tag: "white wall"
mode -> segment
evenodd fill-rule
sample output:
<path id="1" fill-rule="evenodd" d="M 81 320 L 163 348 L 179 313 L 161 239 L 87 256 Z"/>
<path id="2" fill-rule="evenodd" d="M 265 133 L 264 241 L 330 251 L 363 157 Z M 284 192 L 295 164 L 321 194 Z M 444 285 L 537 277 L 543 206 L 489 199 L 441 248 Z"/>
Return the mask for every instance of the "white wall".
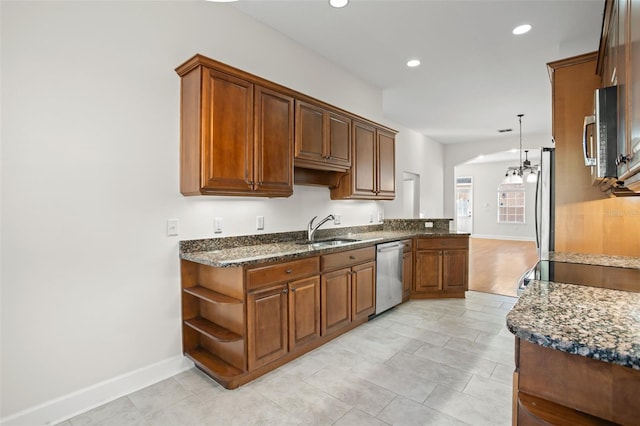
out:
<path id="1" fill-rule="evenodd" d="M 226 5 L 203 2 L 18 2 L 2 1 L 1 6 L 2 135 L 1 170 L 2 197 L 1 212 L 2 418 L 31 410 L 83 389 L 181 355 L 178 240 L 213 237 L 213 216 L 223 217 L 223 236 L 254 233 L 255 215 L 265 215 L 265 233 L 304 229 L 310 217 L 334 212 L 342 214 L 343 226 L 368 224 L 370 213 L 389 206 L 389 218 L 403 202 L 330 201 L 327 188 L 297 187 L 288 200 L 220 197 L 184 197 L 179 194 L 179 78 L 173 69 L 197 52 L 264 77 L 395 128 L 382 117 L 382 92 L 347 74 L 343 70 Z M 397 138 L 398 174 L 407 169 L 428 178 L 421 203 L 434 215 L 442 214 L 442 147 L 404 128 Z M 180 237 L 166 237 L 166 219 L 180 219 Z M 411 151 L 427 157 L 424 163 L 413 159 Z"/>
<path id="2" fill-rule="evenodd" d="M 444 145 L 444 169 L 443 173 L 444 185 L 444 217 L 449 217 L 453 218 L 455 215 L 455 202 L 454 198 L 455 190 L 455 180 L 454 175 L 456 166 L 461 165 L 474 158 L 480 155 L 487 155 L 507 151 L 511 149 L 518 149 L 519 145 L 519 135 L 513 135 L 513 136 L 482 142 L 451 144 Z M 523 136 L 523 149 L 534 150 L 539 148 L 552 146 L 550 133 L 548 134 L 529 134 Z"/>
<path id="3" fill-rule="evenodd" d="M 497 224 L 497 188 L 504 178 L 504 174 L 508 166 L 514 166 L 513 162 L 496 162 L 494 163 L 472 164 L 465 164 L 455 167 L 455 177 L 473 176 L 473 194 L 472 204 L 473 236 L 488 238 L 509 239 L 535 241 L 535 223 L 534 219 L 535 191 L 535 183 L 525 183 L 525 224 Z"/>
<path id="4" fill-rule="evenodd" d="M 401 137 L 396 143 L 396 192 L 397 198 L 393 201 L 383 203 L 385 218 L 404 218 L 404 208 L 403 199 L 405 195 L 403 185 L 403 172 L 410 172 L 420 175 L 420 210 L 426 218 L 443 218 L 443 146 L 439 143 L 432 140 L 414 131 L 397 126 L 396 129 Z"/>

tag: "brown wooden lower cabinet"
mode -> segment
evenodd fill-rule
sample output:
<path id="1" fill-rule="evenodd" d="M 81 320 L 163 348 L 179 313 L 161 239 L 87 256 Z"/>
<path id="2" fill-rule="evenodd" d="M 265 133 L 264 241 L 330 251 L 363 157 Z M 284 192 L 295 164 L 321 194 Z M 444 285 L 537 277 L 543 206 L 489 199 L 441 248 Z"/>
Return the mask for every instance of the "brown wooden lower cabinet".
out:
<path id="1" fill-rule="evenodd" d="M 322 282 L 321 295 L 322 317 L 322 336 L 329 335 L 351 324 L 359 324 L 366 321 L 375 310 L 375 246 L 362 249 L 359 249 L 321 256 Z"/>
<path id="2" fill-rule="evenodd" d="M 640 423 L 640 406 L 637 402 L 640 394 L 640 371 L 630 368 L 544 347 L 516 338 L 516 371 L 514 375 L 514 425 L 611 425 L 615 424 L 636 425 Z"/>
<path id="3" fill-rule="evenodd" d="M 319 320 L 320 292 L 320 280 L 318 275 L 286 284 L 255 291 L 248 294 L 247 300 L 248 350 L 248 369 L 253 370 L 283 356 L 289 352 L 320 337 Z"/>
<path id="4" fill-rule="evenodd" d="M 410 299 L 411 292 L 413 285 L 413 265 L 414 261 L 413 250 L 413 244 L 412 240 L 404 240 L 403 243 L 404 244 L 402 265 L 403 277 L 403 301 Z"/>
<path id="5" fill-rule="evenodd" d="M 415 265 L 412 298 L 464 297 L 465 293 L 468 288 L 468 265 L 469 261 L 468 242 L 468 236 L 459 236 L 449 238 L 441 237 L 415 238 Z"/>
<path id="6" fill-rule="evenodd" d="M 288 304 L 289 334 L 289 349 L 292 350 L 316 340 L 320 337 L 320 276 L 314 276 L 306 279 L 299 280 L 289 284 Z"/>
<path id="7" fill-rule="evenodd" d="M 350 267 L 322 275 L 321 297 L 322 315 L 322 322 L 321 333 L 324 336 L 351 323 L 351 282 L 350 277 L 351 271 Z"/>
<path id="8" fill-rule="evenodd" d="M 376 288 L 375 273 L 376 275 L 376 265 L 374 261 L 354 266 L 351 273 L 352 287 L 352 321 L 366 320 L 368 316 L 374 313 L 376 300 L 375 298 Z"/>
<path id="9" fill-rule="evenodd" d="M 185 260 L 181 261 L 183 337 L 183 351 L 198 367 L 228 389 L 236 388 L 350 330 L 367 321 L 369 316 L 375 312 L 376 298 L 376 246 L 371 246 L 289 261 L 237 267 L 217 268 Z M 405 241 L 405 251 L 403 255 L 403 289 L 405 297 L 422 297 L 426 294 L 436 294 L 440 297 L 457 297 L 466 291 L 468 253 L 466 249 L 467 238 L 456 237 L 450 241 L 446 238 L 421 238 Z"/>
<path id="10" fill-rule="evenodd" d="M 249 293 L 247 299 L 247 317 L 248 333 L 247 337 L 248 347 L 248 369 L 252 370 L 283 356 L 288 352 L 288 286 L 284 284 Z"/>

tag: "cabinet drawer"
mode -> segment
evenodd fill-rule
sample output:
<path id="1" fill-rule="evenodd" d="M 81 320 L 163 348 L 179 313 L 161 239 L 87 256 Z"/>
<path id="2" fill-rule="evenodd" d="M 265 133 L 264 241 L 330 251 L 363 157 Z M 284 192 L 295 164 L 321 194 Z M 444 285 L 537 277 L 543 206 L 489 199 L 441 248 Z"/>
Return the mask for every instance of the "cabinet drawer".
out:
<path id="1" fill-rule="evenodd" d="M 249 269 L 247 272 L 247 290 L 254 289 L 265 285 L 283 282 L 287 282 L 307 276 L 319 273 L 319 257 L 312 257 L 304 259 L 288 262 Z"/>
<path id="2" fill-rule="evenodd" d="M 357 264 L 375 259 L 375 246 L 370 247 L 325 255 L 321 256 L 321 267 L 322 271 L 332 270 Z"/>
<path id="3" fill-rule="evenodd" d="M 413 241 L 409 239 L 405 240 L 400 241 L 402 242 L 404 246 L 403 249 L 403 253 L 409 252 L 412 251 L 413 245 Z"/>
<path id="4" fill-rule="evenodd" d="M 468 238 L 462 238 L 457 237 L 453 238 L 420 238 L 416 239 L 416 249 L 446 249 L 450 248 L 467 249 L 468 247 Z"/>

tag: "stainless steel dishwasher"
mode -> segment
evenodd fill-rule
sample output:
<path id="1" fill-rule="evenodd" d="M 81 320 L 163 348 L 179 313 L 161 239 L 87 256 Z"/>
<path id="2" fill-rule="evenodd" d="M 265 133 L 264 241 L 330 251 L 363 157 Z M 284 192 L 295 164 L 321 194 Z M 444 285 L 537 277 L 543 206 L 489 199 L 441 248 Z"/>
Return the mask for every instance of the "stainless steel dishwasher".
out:
<path id="1" fill-rule="evenodd" d="M 376 304 L 375 315 L 379 314 L 402 302 L 403 288 L 402 263 L 404 243 L 397 241 L 377 245 L 376 264 Z"/>

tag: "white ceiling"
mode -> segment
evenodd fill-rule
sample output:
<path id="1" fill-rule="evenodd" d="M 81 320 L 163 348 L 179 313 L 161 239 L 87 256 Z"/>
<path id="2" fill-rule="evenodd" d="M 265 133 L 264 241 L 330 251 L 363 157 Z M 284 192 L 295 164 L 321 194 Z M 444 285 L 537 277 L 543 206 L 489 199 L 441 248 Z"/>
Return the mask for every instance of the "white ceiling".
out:
<path id="1" fill-rule="evenodd" d="M 272 27 L 362 79 L 383 90 L 384 112 L 387 118 L 424 134 L 441 143 L 452 143 L 488 140 L 513 136 L 518 130 L 517 113 L 523 113 L 523 132 L 551 135 L 551 91 L 546 62 L 597 50 L 602 22 L 604 0 L 511 0 L 495 1 L 477 0 L 352 0 L 347 7 L 340 9 L 330 7 L 327 0 L 303 0 L 271 1 L 241 0 L 232 4 L 239 10 Z M 513 36 L 511 30 L 521 23 L 530 23 L 534 28 L 523 36 Z M 419 58 L 423 65 L 414 69 L 407 68 L 404 63 L 411 58 Z M 498 134 L 497 129 L 512 128 L 514 133 Z"/>

